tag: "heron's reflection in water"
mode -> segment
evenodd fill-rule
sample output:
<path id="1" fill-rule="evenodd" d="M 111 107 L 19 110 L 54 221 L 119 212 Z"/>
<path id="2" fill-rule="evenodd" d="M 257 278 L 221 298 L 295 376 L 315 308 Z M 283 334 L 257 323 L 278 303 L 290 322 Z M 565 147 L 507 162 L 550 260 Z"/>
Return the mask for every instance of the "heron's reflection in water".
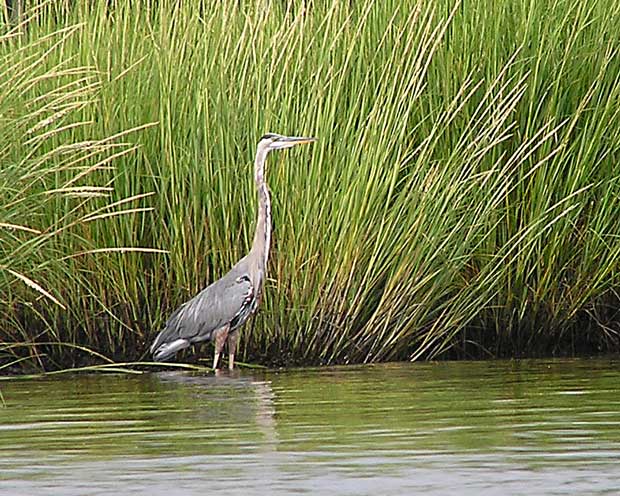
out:
<path id="1" fill-rule="evenodd" d="M 277 449 L 278 439 L 276 419 L 275 396 L 270 381 L 263 379 L 259 374 L 253 375 L 237 370 L 218 370 L 215 375 L 189 374 L 185 372 L 163 372 L 156 374 L 158 380 L 164 385 L 172 385 L 184 398 L 183 404 L 187 404 L 187 395 L 191 396 L 191 404 L 195 407 L 188 411 L 183 412 L 183 422 L 193 422 L 186 417 L 193 418 L 194 425 L 213 426 L 226 438 L 244 431 L 243 437 L 250 436 L 254 433 L 258 434 L 254 448 L 260 451 L 273 451 Z M 242 441 L 247 442 L 247 438 Z"/>

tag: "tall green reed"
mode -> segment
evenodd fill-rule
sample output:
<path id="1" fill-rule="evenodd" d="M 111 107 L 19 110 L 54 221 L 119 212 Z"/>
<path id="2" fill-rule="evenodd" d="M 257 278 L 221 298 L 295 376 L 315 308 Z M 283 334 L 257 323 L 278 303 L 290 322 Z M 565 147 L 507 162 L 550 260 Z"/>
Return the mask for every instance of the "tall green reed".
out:
<path id="1" fill-rule="evenodd" d="M 111 203 L 134 197 L 152 213 L 136 212 L 92 224 L 85 237 L 90 247 L 138 246 L 170 251 L 167 255 L 102 253 L 58 273 L 81 282 L 63 286 L 69 312 L 35 307 L 41 319 L 51 319 L 39 339 L 62 333 L 60 340 L 119 357 L 137 359 L 173 307 L 222 274 L 250 247 L 256 198 L 251 177 L 252 150 L 258 137 L 266 131 L 319 136 L 314 147 L 270 157 L 268 176 L 274 199 L 275 242 L 262 309 L 243 333 L 242 355 L 268 363 L 334 363 L 435 357 L 452 349 L 457 356 L 566 351 L 571 346 L 617 348 L 617 242 L 618 67 L 618 7 L 606 0 L 503 3 L 480 0 L 429 4 L 421 2 L 296 3 L 266 1 L 180 3 L 144 0 L 130 5 L 93 1 L 59 12 L 56 4 L 44 5 L 19 45 L 63 29 L 76 29 L 59 50 L 46 56 L 46 71 L 69 61 L 93 72 L 96 97 L 76 110 L 76 119 L 91 124 L 70 128 L 64 138 L 82 141 L 87 130 L 97 136 L 109 136 L 156 122 L 130 138 L 140 149 L 114 159 L 115 171 L 95 172 Z M 43 209 L 52 219 L 70 208 L 57 202 Z M 62 254 L 76 248 L 69 243 L 58 248 Z"/>
<path id="2" fill-rule="evenodd" d="M 137 247 L 98 243 L 92 234 L 102 222 L 135 216 L 151 209 L 139 205 L 140 195 L 109 200 L 114 188 L 114 162 L 134 152 L 136 146 L 125 141 L 131 130 L 104 136 L 93 130 L 93 122 L 84 117 L 84 110 L 96 104 L 100 78 L 92 66 L 76 64 L 74 58 L 63 56 L 67 44 L 74 43 L 81 27 L 77 25 L 58 29 L 24 40 L 20 30 L 29 27 L 24 23 L 0 38 L 3 50 L 0 62 L 0 146 L 0 296 L 3 322 L 0 338 L 0 356 L 3 360 L 2 367 L 23 362 L 28 358 L 41 365 L 50 359 L 44 355 L 68 348 L 91 353 L 62 321 L 82 325 L 86 320 L 79 304 L 90 297 L 101 313 L 101 296 L 94 298 L 89 278 L 97 277 L 96 259 L 101 254 L 122 251 L 153 251 Z"/>

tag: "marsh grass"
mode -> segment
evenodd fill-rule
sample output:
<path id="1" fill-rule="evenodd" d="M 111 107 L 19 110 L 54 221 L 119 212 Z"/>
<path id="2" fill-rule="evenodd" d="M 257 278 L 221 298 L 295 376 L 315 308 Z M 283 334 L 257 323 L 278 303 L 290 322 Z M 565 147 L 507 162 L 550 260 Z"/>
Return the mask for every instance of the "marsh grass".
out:
<path id="1" fill-rule="evenodd" d="M 23 66 L 22 90 L 0 97 L 2 149 L 3 223 L 21 227 L 1 230 L 4 353 L 18 360 L 27 354 L 42 366 L 88 362 L 94 355 L 64 346 L 36 346 L 37 342 L 71 343 L 118 360 L 138 359 L 172 309 L 224 272 L 250 247 L 255 215 L 255 194 L 250 173 L 256 139 L 266 131 L 319 136 L 315 146 L 270 157 L 268 176 L 274 202 L 275 234 L 267 287 L 260 314 L 243 330 L 241 356 L 267 364 L 363 362 L 443 356 L 492 356 L 618 349 L 618 308 L 620 97 L 620 6 L 607 0 L 528 2 L 371 2 L 204 2 L 141 1 L 113 6 L 98 0 L 77 3 L 67 12 L 56 3 L 42 4 L 18 36 L 10 36 L 1 45 L 4 85 L 11 85 Z M 119 253 L 114 247 L 152 247 L 153 253 Z M 87 197 L 73 198 L 67 189 L 80 186 Z M 67 145 L 75 156 L 58 158 Z M 11 343 L 29 343 L 27 349 L 10 348 Z M 27 56 L 42 61 L 31 69 Z M 36 175 L 21 185 L 26 170 Z"/>

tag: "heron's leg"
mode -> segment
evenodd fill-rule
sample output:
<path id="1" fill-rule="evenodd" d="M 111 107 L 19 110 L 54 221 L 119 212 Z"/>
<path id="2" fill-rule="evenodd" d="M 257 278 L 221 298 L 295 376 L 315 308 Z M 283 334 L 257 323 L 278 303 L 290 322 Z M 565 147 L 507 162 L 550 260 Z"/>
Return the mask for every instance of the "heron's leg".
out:
<path id="1" fill-rule="evenodd" d="M 227 338 L 229 358 L 229 369 L 233 371 L 234 365 L 234 354 L 235 356 L 238 340 L 238 336 L 239 334 L 237 330 L 229 333 Z"/>
<path id="2" fill-rule="evenodd" d="M 228 335 L 229 326 L 226 326 L 219 329 L 214 333 L 215 351 L 213 365 L 213 369 L 217 369 L 219 359 Z"/>

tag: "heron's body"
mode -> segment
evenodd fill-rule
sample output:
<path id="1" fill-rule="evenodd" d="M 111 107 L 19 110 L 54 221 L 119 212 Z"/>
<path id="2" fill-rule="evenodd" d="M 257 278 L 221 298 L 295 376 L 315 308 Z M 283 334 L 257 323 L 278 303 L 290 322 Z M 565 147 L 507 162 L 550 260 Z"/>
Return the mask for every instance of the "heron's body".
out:
<path id="1" fill-rule="evenodd" d="M 155 360 L 162 361 L 171 357 L 181 350 L 193 344 L 211 340 L 215 342 L 214 368 L 216 368 L 224 345 L 227 341 L 229 350 L 229 367 L 233 369 L 235 352 L 238 336 L 238 330 L 258 308 L 269 254 L 271 231 L 271 207 L 269 191 L 264 179 L 264 168 L 267 154 L 272 150 L 291 147 L 296 144 L 314 141 L 314 138 L 289 138 L 274 134 L 267 134 L 259 141 L 254 170 L 259 203 L 257 224 L 252 249 L 225 275 L 205 288 L 193 298 L 181 306 L 169 317 L 164 328 L 157 336 L 150 349 Z"/>
<path id="2" fill-rule="evenodd" d="M 188 347 L 192 344 L 213 340 L 218 331 L 228 335 L 237 331 L 257 308 L 260 285 L 255 286 L 252 282 L 248 265 L 247 255 L 237 263 L 227 274 L 204 289 L 193 298 L 177 309 L 169 318 L 164 329 L 157 337 L 151 348 L 155 360 L 166 360 L 181 350 Z"/>

